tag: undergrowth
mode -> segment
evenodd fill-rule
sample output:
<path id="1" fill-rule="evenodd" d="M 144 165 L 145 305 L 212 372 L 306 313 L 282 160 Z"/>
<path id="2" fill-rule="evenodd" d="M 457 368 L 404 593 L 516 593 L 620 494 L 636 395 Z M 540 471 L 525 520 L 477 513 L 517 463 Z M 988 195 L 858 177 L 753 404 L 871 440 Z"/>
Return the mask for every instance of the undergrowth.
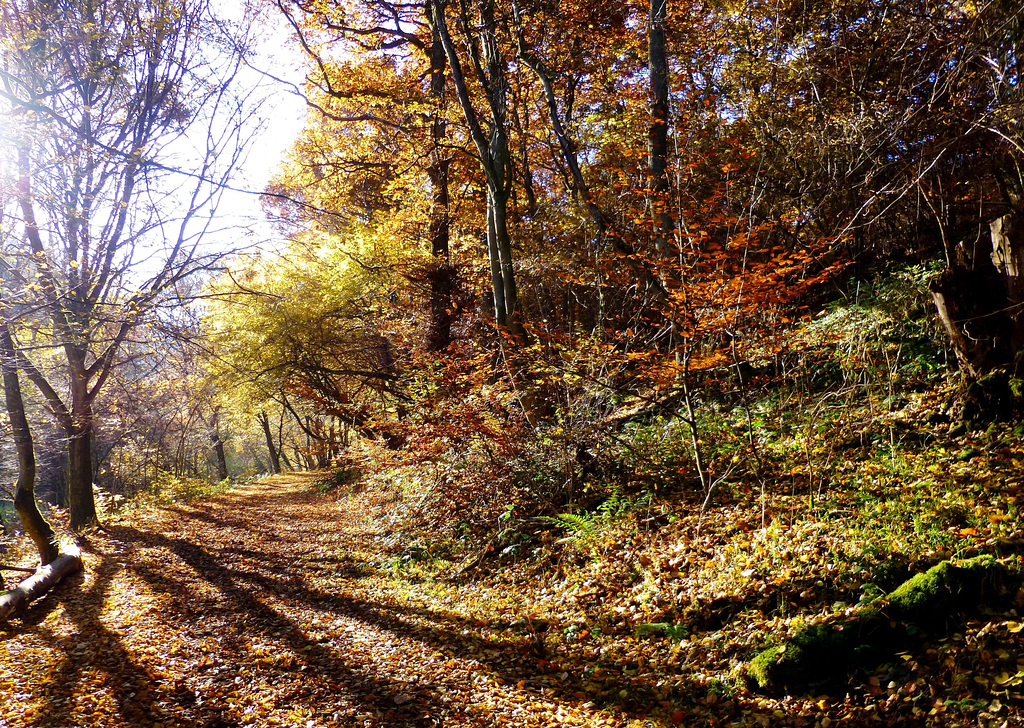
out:
<path id="1" fill-rule="evenodd" d="M 326 493 L 358 484 L 363 474 L 361 469 L 353 465 L 348 464 L 331 470 L 325 474 L 321 475 L 312 481 L 311 486 L 315 489 L 322 493 Z"/>
<path id="2" fill-rule="evenodd" d="M 599 634 L 641 636 L 667 676 L 687 665 L 724 687 L 721 695 L 740 695 L 745 661 L 766 645 L 778 643 L 800 627 L 847 613 L 940 561 L 984 554 L 1019 560 L 1024 552 L 1019 506 L 1024 479 L 1024 446 L 1012 424 L 998 424 L 981 431 L 963 430 L 957 418 L 958 378 L 938 340 L 925 286 L 928 270 L 910 267 L 886 272 L 875 285 L 854 286 L 840 299 L 808 318 L 771 357 L 752 361 L 742 379 L 733 367 L 705 374 L 695 400 L 699 444 L 707 463 L 709 489 L 697 479 L 689 427 L 670 413 L 655 413 L 603 431 L 569 403 L 549 424 L 517 431 L 523 436 L 496 469 L 493 454 L 474 444 L 395 467 L 367 468 L 366 482 L 393 495 L 385 517 L 394 530 L 392 564 L 434 585 L 476 583 L 522 594 L 528 614 L 562 626 L 546 643 L 568 657 L 589 655 L 582 634 L 610 649 L 631 649 Z M 905 679 L 926 664 L 933 687 L 925 703 L 912 690 L 901 709 L 908 715 L 978 715 L 1019 695 L 998 689 L 977 700 L 944 662 L 916 656 L 856 673 L 846 687 L 870 705 L 877 680 Z M 986 670 L 977 653 L 955 646 L 957 669 Z M 415 544 L 444 544 L 444 560 Z M 595 688 L 597 697 L 621 703 L 629 698 Z M 656 707 L 661 689 L 643 698 Z M 599 401 L 592 393 L 580 392 L 580 400 Z"/>
<path id="3" fill-rule="evenodd" d="M 168 504 L 175 503 L 186 503 L 222 494 L 238 484 L 230 479 L 212 483 L 203 479 L 176 476 L 166 471 L 160 471 L 153 479 L 149 490 L 139 495 L 138 500 L 142 503 Z"/>
<path id="4" fill-rule="evenodd" d="M 336 498 L 360 498 L 360 513 L 377 532 L 378 559 L 359 572 L 388 574 L 403 589 L 498 633 L 506 628 L 528 642 L 540 670 L 548 670 L 580 700 L 645 715 L 656 725 L 672 724 L 670 706 L 696 699 L 680 693 L 682 682 L 707 688 L 695 703 L 731 715 L 815 714 L 841 704 L 835 718 L 869 722 L 885 708 L 906 721 L 1002 725 L 1009 706 L 1023 701 L 1024 668 L 1002 644 L 1019 646 L 1021 601 L 976 620 L 951 615 L 952 630 L 884 662 L 860 665 L 850 674 L 837 701 L 773 702 L 752 694 L 746 683 L 746 662 L 767 646 L 780 644 L 804 627 L 833 623 L 943 560 L 990 555 L 1019 564 L 1024 561 L 1020 508 L 1024 485 L 1024 445 L 1014 422 L 969 429 L 956 419 L 957 380 L 927 321 L 921 270 L 896 270 L 875 286 L 863 286 L 808 318 L 773 356 L 752 360 L 742 378 L 734 366 L 703 373 L 694 400 L 697 441 L 706 460 L 707 486 L 696 476 L 690 427 L 670 411 L 625 418 L 602 429 L 596 415 L 588 420 L 583 403 L 608 402 L 590 390 L 567 392 L 549 422 L 531 426 L 517 418 L 509 398 L 488 400 L 498 439 L 475 435 L 399 451 L 369 441 L 352 448 L 344 465 L 311 481 L 313 487 Z M 203 498 L 229 487 L 161 475 L 149 499 L 158 503 Z M 614 403 L 624 411 L 636 404 L 627 392 Z"/>

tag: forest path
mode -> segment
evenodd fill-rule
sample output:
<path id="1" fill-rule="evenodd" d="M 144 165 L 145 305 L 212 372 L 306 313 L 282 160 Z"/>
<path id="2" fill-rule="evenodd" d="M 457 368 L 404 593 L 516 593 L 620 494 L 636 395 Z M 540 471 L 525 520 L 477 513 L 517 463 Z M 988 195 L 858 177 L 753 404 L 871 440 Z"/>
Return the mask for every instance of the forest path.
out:
<path id="1" fill-rule="evenodd" d="M 0 728 L 53 727 L 234 728 L 244 726 L 472 726 L 613 725 L 616 719 L 529 677 L 538 667 L 527 639 L 489 629 L 486 622 L 426 602 L 429 585 L 412 586 L 380 566 L 382 534 L 367 515 L 382 506 L 370 492 L 344 498 L 317 494 L 310 475 L 284 475 L 253 483 L 211 499 L 149 510 L 111 523 L 85 547 L 86 573 L 64 584 L 0 632 Z"/>

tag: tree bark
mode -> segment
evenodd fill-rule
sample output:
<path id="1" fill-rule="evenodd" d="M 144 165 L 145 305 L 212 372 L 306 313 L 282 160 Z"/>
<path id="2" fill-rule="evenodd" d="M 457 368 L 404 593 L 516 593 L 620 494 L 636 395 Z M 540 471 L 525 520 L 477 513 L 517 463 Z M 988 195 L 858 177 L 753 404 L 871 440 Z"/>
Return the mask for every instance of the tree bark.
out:
<path id="1" fill-rule="evenodd" d="M 72 529 L 76 532 L 99 525 L 93 489 L 93 447 L 94 421 L 92 407 L 96 389 L 90 391 L 90 375 L 86 365 L 87 353 L 86 348 L 75 343 L 66 343 L 64 347 L 67 359 L 71 393 L 71 427 L 66 429 L 69 440 L 69 514 Z M 95 382 L 98 387 L 103 382 Z"/>
<path id="2" fill-rule="evenodd" d="M 969 381 L 978 381 L 998 368 L 1013 367 L 1024 348 L 1024 227 L 1018 214 L 1008 214 L 990 222 L 992 251 L 991 262 L 982 255 L 976 257 L 971 270 L 957 263 L 934 278 L 929 285 L 939 317 L 947 333 L 961 368 Z"/>
<path id="3" fill-rule="evenodd" d="M 521 315 L 517 308 L 518 296 L 514 270 L 511 240 L 507 224 L 509 190 L 508 169 L 510 161 L 507 136 L 506 83 L 503 60 L 497 45 L 493 0 L 480 0 L 477 5 L 480 21 L 475 37 L 467 37 L 472 63 L 484 92 L 490 111 L 489 133 L 485 132 L 470 94 L 462 63 L 448 28 L 443 1 L 433 0 L 430 4 L 430 22 L 432 31 L 437 33 L 448 60 L 453 85 L 487 180 L 487 227 L 488 253 L 491 265 L 493 299 L 496 323 L 520 339 L 526 337 Z"/>
<path id="4" fill-rule="evenodd" d="M 264 433 L 272 468 L 275 474 L 281 473 L 281 464 L 277 449 L 275 446 L 272 430 L 271 432 L 269 417 L 266 413 L 261 411 L 257 414 L 257 418 L 260 423 Z"/>
<path id="5" fill-rule="evenodd" d="M 285 409 L 283 408 L 278 421 L 277 444 L 277 450 L 284 465 L 284 467 L 291 471 L 295 469 L 290 462 L 286 452 L 283 437 L 283 432 L 285 416 Z"/>
<path id="6" fill-rule="evenodd" d="M 435 106 L 431 123 L 431 162 L 427 172 L 433 188 L 429 232 L 431 244 L 432 265 L 427 275 L 430 288 L 430 327 L 427 338 L 427 351 L 443 351 L 451 342 L 452 298 L 456 272 L 450 261 L 450 218 L 449 171 L 452 159 L 443 149 L 443 142 L 447 133 L 447 124 L 442 114 L 446 81 L 445 76 L 446 56 L 444 47 L 436 27 L 433 27 L 430 51 L 430 95 Z M 425 9 L 429 23 L 431 11 L 429 2 Z"/>
<path id="7" fill-rule="evenodd" d="M 1005 312 L 1005 299 L 1002 295 L 1000 281 L 984 268 L 970 271 L 951 267 L 936 276 L 929 284 L 938 315 L 949 338 L 961 369 L 969 380 L 976 381 L 998 367 L 1006 365 L 1012 358 L 1010 344 L 1012 336 L 1012 325 Z"/>
<path id="8" fill-rule="evenodd" d="M 34 575 L 24 580 L 14 589 L 0 594 L 0 622 L 6 621 L 11 615 L 21 613 L 34 600 L 41 596 L 58 583 L 66 576 L 80 571 L 82 567 L 80 552 L 76 546 L 66 546 L 52 562 L 37 569 Z"/>
<path id="9" fill-rule="evenodd" d="M 991 255 L 992 262 L 1004 280 L 1008 301 L 1006 306 L 1013 328 L 1010 345 L 1015 356 L 1024 350 L 1024 222 L 1019 215 L 1012 213 L 997 218 L 990 223 L 990 232 L 993 251 Z"/>
<path id="10" fill-rule="evenodd" d="M 69 518 L 71 529 L 77 532 L 99 525 L 95 503 L 92 481 L 92 426 L 87 423 L 74 428 L 68 433 L 69 441 L 68 446 L 69 458 L 68 497 Z"/>
<path id="11" fill-rule="evenodd" d="M 228 471 L 224 443 L 220 436 L 218 431 L 214 430 L 211 434 L 211 438 L 213 445 L 217 477 L 217 481 L 222 481 L 228 478 Z"/>
<path id="12" fill-rule="evenodd" d="M 655 222 L 655 232 L 654 243 L 657 251 L 665 251 L 674 226 L 668 205 L 669 182 L 667 172 L 669 92 L 665 29 L 667 13 L 667 0 L 650 0 L 649 11 L 649 49 L 650 105 L 651 123 L 649 143 L 649 164 L 651 179 L 652 204 Z"/>

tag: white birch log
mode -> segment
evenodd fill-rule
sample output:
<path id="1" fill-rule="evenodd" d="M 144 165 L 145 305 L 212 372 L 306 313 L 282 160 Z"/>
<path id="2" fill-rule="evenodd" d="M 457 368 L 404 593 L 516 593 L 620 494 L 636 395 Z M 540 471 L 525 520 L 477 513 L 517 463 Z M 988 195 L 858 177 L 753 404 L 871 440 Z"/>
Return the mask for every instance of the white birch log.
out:
<path id="1" fill-rule="evenodd" d="M 67 575 L 75 573 L 82 569 L 81 553 L 77 546 L 70 545 L 63 547 L 57 559 L 45 566 L 38 568 L 33 575 L 20 582 L 15 589 L 0 593 L 0 622 L 6 621 L 11 615 L 20 613 L 34 600 L 43 595 Z"/>

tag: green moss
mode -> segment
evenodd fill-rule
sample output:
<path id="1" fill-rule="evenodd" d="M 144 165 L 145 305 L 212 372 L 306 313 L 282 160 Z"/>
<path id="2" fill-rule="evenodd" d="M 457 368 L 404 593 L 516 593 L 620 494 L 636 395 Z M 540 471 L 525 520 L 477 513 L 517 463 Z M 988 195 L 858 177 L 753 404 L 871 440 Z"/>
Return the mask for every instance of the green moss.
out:
<path id="1" fill-rule="evenodd" d="M 952 564 L 948 561 L 944 561 L 925 572 L 916 575 L 899 586 L 885 598 L 892 608 L 890 612 L 894 617 L 913 619 L 923 615 L 925 611 L 948 606 L 951 595 L 950 587 Z"/>
<path id="2" fill-rule="evenodd" d="M 942 627 L 951 619 L 959 618 L 960 613 L 1007 592 L 1008 571 L 992 557 L 982 556 L 955 565 L 947 560 L 908 580 L 884 597 L 862 608 L 844 620 L 812 626 L 800 631 L 784 643 L 761 652 L 748 665 L 748 674 L 765 692 L 800 691 L 819 683 L 825 683 L 847 674 L 856 665 L 883 659 L 901 649 L 913 634 Z"/>
<path id="3" fill-rule="evenodd" d="M 747 673 L 762 689 L 771 692 L 801 688 L 805 686 L 829 681 L 835 676 L 844 674 L 861 658 L 865 648 L 872 649 L 868 643 L 888 635 L 890 631 L 889 620 L 878 610 L 866 610 L 855 617 L 811 626 L 801 631 L 782 644 L 761 652 L 749 663 Z"/>
<path id="4" fill-rule="evenodd" d="M 776 646 L 761 652 L 753 658 L 748 665 L 748 674 L 760 686 L 765 689 L 773 689 L 775 681 L 774 678 L 775 667 L 779 653 L 780 646 Z"/>
<path id="5" fill-rule="evenodd" d="M 1007 570 L 991 556 L 980 556 L 954 564 L 949 561 L 944 561 L 905 582 L 887 596 L 889 616 L 895 619 L 931 626 L 938 622 L 944 623 L 950 616 L 956 616 L 959 611 L 971 608 L 984 601 L 988 601 L 1005 591 Z"/>

